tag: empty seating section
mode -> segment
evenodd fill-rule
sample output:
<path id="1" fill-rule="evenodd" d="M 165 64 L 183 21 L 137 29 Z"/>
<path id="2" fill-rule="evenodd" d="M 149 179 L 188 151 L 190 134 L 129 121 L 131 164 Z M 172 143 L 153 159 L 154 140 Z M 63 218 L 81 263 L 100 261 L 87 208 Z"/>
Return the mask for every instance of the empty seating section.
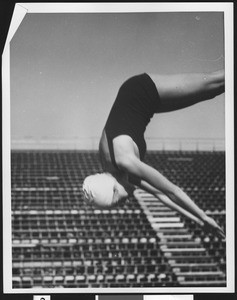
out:
<path id="1" fill-rule="evenodd" d="M 155 167 L 172 181 L 185 190 L 197 204 L 201 206 L 203 210 L 220 211 L 225 210 L 225 156 L 223 152 L 169 152 L 151 152 L 147 157 L 147 163 Z"/>
<path id="2" fill-rule="evenodd" d="M 123 206 L 107 210 L 94 209 L 86 204 L 83 199 L 81 189 L 82 182 L 87 175 L 101 171 L 97 152 L 91 151 L 12 151 L 11 163 L 12 211 L 12 228 L 13 288 L 52 287 L 142 287 L 209 285 L 207 286 L 225 285 L 225 243 L 215 236 L 204 232 L 192 222 L 160 207 L 160 212 L 156 210 L 160 203 L 155 203 L 153 209 L 156 215 L 164 216 L 164 212 L 177 224 L 166 229 L 162 224 L 155 228 L 141 202 L 132 196 Z M 185 190 L 198 205 L 225 227 L 225 158 L 223 152 L 149 152 L 146 158 L 147 162 L 157 168 L 166 176 Z M 193 246 L 199 248 L 194 251 Z"/>

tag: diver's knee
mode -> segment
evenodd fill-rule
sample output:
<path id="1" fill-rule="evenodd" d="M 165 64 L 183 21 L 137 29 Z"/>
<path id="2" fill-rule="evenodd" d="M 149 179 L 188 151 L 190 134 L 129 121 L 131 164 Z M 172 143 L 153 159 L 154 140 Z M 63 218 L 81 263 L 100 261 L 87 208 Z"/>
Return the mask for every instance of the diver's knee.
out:
<path id="1" fill-rule="evenodd" d="M 217 94 L 223 92 L 224 92 L 225 84 L 225 79 L 224 70 L 221 70 L 217 71 L 210 73 L 206 75 L 204 75 L 204 81 L 206 85 L 206 89 L 211 92 L 216 92 Z"/>

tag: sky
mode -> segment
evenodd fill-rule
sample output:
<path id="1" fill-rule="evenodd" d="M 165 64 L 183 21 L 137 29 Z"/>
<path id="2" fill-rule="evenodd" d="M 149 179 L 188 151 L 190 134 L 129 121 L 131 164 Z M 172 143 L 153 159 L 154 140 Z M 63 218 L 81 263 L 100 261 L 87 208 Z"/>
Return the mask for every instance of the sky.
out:
<path id="1" fill-rule="evenodd" d="M 218 70 L 224 67 L 224 53 L 223 12 L 156 12 L 152 13 L 92 13 L 56 14 L 30 13 L 26 15 L 11 41 L 10 48 L 11 114 L 11 140 L 55 138 L 70 139 L 77 138 L 81 139 L 99 137 L 106 121 L 109 112 L 121 84 L 131 76 L 145 72 L 170 74 L 188 72 L 206 72 Z M 216 98 L 176 112 L 155 115 L 148 127 L 146 133 L 146 138 L 171 138 L 224 139 L 225 133 L 225 93 Z"/>

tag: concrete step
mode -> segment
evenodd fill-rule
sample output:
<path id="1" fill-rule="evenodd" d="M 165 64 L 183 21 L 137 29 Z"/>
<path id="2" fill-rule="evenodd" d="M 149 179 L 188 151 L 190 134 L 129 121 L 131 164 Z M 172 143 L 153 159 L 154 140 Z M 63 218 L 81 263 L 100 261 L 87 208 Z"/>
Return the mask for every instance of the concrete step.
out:
<path id="1" fill-rule="evenodd" d="M 164 252 L 168 252 L 172 253 L 176 252 L 180 253 L 179 252 L 185 253 L 183 252 L 189 252 L 187 253 L 194 252 L 206 252 L 206 249 L 201 247 L 199 248 L 172 248 L 164 247 L 164 249 L 161 245 L 161 250 Z"/>
<path id="2" fill-rule="evenodd" d="M 182 246 L 187 247 L 194 246 L 192 247 L 197 247 L 197 248 L 201 247 L 200 243 L 199 243 L 195 241 L 189 241 L 191 240 L 185 241 L 187 240 L 183 241 L 169 241 L 165 239 L 160 244 L 166 245 L 168 247 L 166 248 L 176 247 L 177 247 L 177 248 Z"/>
<path id="3" fill-rule="evenodd" d="M 161 228 L 163 229 L 170 228 L 183 228 L 184 226 L 184 224 L 182 223 L 178 223 L 178 222 L 176 223 L 151 223 L 151 226 L 155 229 L 157 230 Z"/>
<path id="4" fill-rule="evenodd" d="M 189 234 L 189 232 L 187 228 L 182 227 L 177 230 L 178 229 L 168 228 L 161 228 L 157 233 L 159 234 L 163 234 L 164 238 L 166 236 L 172 236 L 176 237 L 178 236 L 185 235 Z"/>
<path id="5" fill-rule="evenodd" d="M 152 216 L 154 217 L 159 216 L 163 217 L 163 216 L 167 217 L 172 216 L 177 216 L 177 213 L 173 211 L 171 211 L 171 210 L 164 213 L 164 212 L 159 210 L 151 211 L 147 209 L 144 209 L 144 213 L 145 212 L 147 216 Z"/>
<path id="6" fill-rule="evenodd" d="M 149 211 L 149 213 L 154 212 L 168 212 L 168 213 L 172 211 L 171 209 L 165 206 L 159 206 L 155 205 L 151 207 L 141 205 L 142 209 L 143 207 L 144 212 Z"/>
<path id="7" fill-rule="evenodd" d="M 222 287 L 226 286 L 226 281 L 224 280 L 193 280 L 191 281 L 179 280 L 179 284 L 182 286 L 187 286 L 194 287 L 199 286 L 201 287 L 206 286 L 208 287 L 215 286 L 219 287 L 224 286 Z"/>
<path id="8" fill-rule="evenodd" d="M 156 198 L 152 199 L 154 198 L 147 199 L 141 198 L 139 202 L 140 202 L 140 205 L 149 206 L 165 206 L 164 204 L 157 199 Z"/>
<path id="9" fill-rule="evenodd" d="M 151 222 L 161 223 L 172 222 L 172 223 L 175 222 L 180 222 L 180 218 L 179 217 L 175 217 L 171 216 L 173 217 L 167 216 L 169 217 L 165 216 L 161 217 L 157 216 L 147 216 L 147 219 Z"/>
<path id="10" fill-rule="evenodd" d="M 223 276 L 224 278 L 224 273 L 221 271 L 202 271 L 198 272 L 175 272 L 176 276 L 186 276 L 184 277 L 195 276 Z"/>
<path id="11" fill-rule="evenodd" d="M 179 254 L 181 255 L 172 256 L 168 258 L 169 262 L 169 264 L 180 263 L 194 264 L 205 263 L 213 263 L 215 262 L 214 259 L 207 255 L 200 255 L 198 256 L 192 253 L 190 254 L 192 255 L 185 255 Z M 200 254 L 202 254 L 201 252 Z"/>
<path id="12" fill-rule="evenodd" d="M 157 232 L 157 236 L 161 238 L 165 241 L 169 242 L 170 241 L 174 241 L 187 240 L 189 241 L 192 237 L 192 235 L 190 234 L 180 234 L 176 235 L 172 234 L 174 235 L 164 234 L 163 232 L 159 232 L 158 234 Z"/>
<path id="13" fill-rule="evenodd" d="M 170 264 L 172 268 L 185 268 L 202 267 L 217 267 L 219 266 L 215 263 L 206 263 L 202 262 L 198 263 L 178 263 L 170 261 L 169 260 L 169 264 Z"/>

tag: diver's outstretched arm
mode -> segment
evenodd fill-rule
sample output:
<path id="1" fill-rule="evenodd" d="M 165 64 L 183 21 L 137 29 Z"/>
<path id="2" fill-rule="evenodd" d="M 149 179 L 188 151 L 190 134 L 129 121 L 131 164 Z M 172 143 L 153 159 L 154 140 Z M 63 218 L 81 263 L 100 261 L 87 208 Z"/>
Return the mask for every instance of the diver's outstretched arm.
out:
<path id="1" fill-rule="evenodd" d="M 177 186 L 171 182 L 158 171 L 152 167 L 139 160 L 135 155 L 129 155 L 128 154 L 117 157 L 116 161 L 120 169 L 139 178 L 143 183 L 147 182 L 153 189 L 157 190 L 157 196 L 160 190 L 164 195 L 161 200 L 167 205 L 183 214 L 194 220 L 200 224 L 224 237 L 224 233 L 214 220 L 206 215 L 204 211 L 199 208 L 189 197 L 184 191 Z M 150 190 L 151 193 L 155 195 L 154 190 Z"/>
<path id="2" fill-rule="evenodd" d="M 154 188 L 146 182 L 142 180 L 137 186 L 143 190 L 151 194 L 163 203 L 168 207 L 186 217 L 192 220 L 198 224 L 202 226 L 204 226 L 204 223 L 198 218 L 186 210 L 175 203 L 170 199 L 163 193 Z M 134 192 L 137 193 L 137 190 Z"/>
<path id="3" fill-rule="evenodd" d="M 140 188 L 144 190 L 153 195 L 162 202 L 168 207 L 176 211 L 182 215 L 192 220 L 201 226 L 205 229 L 209 231 L 214 231 L 214 233 L 223 238 L 225 238 L 225 235 L 223 231 L 219 225 L 211 218 L 206 215 L 204 219 L 202 220 L 201 220 L 192 214 L 175 203 L 165 195 L 165 194 L 158 190 L 153 187 L 149 184 L 143 180 L 135 182 L 137 183 L 135 184 Z"/>

